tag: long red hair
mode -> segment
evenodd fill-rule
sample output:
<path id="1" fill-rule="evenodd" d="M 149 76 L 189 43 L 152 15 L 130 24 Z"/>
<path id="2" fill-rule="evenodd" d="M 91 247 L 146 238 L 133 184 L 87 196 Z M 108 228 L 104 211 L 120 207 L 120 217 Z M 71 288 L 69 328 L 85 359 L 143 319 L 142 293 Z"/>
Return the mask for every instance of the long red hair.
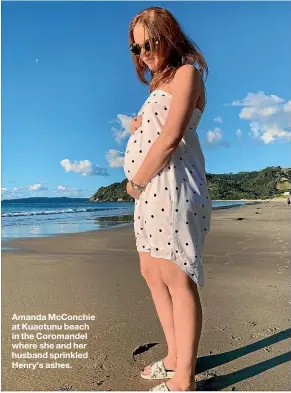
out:
<path id="1" fill-rule="evenodd" d="M 208 68 L 205 60 L 199 48 L 191 39 L 186 36 L 175 17 L 169 11 L 164 8 L 158 7 L 151 7 L 145 9 L 137 14 L 130 23 L 129 30 L 129 44 L 134 43 L 133 31 L 137 23 L 142 24 L 148 32 L 151 49 L 153 50 L 152 38 L 157 38 L 163 45 L 158 45 L 155 49 L 158 55 L 162 60 L 161 67 L 157 72 L 153 72 L 148 68 L 146 64 L 141 61 L 139 56 L 132 55 L 133 62 L 135 63 L 137 76 L 141 82 L 150 86 L 150 91 L 154 90 L 160 86 L 169 83 L 173 78 L 178 68 L 185 64 L 194 64 L 206 80 L 208 73 Z M 148 72 L 150 75 L 150 80 L 145 79 Z"/>

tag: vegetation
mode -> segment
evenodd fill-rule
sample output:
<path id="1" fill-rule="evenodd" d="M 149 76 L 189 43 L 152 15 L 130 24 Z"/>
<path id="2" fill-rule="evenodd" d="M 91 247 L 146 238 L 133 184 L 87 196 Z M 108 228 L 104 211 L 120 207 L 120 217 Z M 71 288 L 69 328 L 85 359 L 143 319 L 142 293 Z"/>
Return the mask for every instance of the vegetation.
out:
<path id="1" fill-rule="evenodd" d="M 209 192 L 213 200 L 219 199 L 224 200 L 247 199 L 267 199 L 280 196 L 287 191 L 291 191 L 291 168 L 283 168 L 279 167 L 268 167 L 263 170 L 248 172 L 240 172 L 236 174 L 206 174 Z M 127 178 L 120 183 L 114 183 L 106 187 L 101 187 L 89 200 L 89 202 L 113 202 L 122 201 L 126 202 L 135 200 L 131 196 L 127 194 L 126 190 Z"/>

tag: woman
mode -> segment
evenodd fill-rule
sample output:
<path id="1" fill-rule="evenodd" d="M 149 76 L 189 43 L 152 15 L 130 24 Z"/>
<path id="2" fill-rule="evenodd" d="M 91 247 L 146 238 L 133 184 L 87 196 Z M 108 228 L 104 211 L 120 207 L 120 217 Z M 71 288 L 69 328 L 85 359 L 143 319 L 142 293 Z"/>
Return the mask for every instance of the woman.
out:
<path id="1" fill-rule="evenodd" d="M 197 126 L 205 107 L 205 94 L 203 77 L 207 72 L 206 62 L 196 46 L 186 37 L 178 23 L 170 12 L 161 7 L 151 7 L 142 11 L 131 21 L 129 32 L 130 47 L 138 78 L 150 87 L 150 94 L 133 122 L 132 133 L 127 143 L 124 165 L 124 171 L 129 181 L 126 188 L 128 193 L 135 199 L 134 226 L 137 249 L 139 255 L 141 272 L 149 287 L 165 336 L 168 348 L 167 356 L 151 364 L 140 373 L 144 379 L 171 379 L 166 383 L 164 382 L 149 390 L 175 391 L 196 390 L 194 378 L 196 361 L 202 323 L 202 311 L 197 286 L 203 287 L 204 283 L 203 277 L 202 256 L 205 235 L 209 232 L 212 204 L 207 188 L 204 159 L 196 131 Z M 149 82 L 146 78 L 147 72 L 150 76 Z"/>

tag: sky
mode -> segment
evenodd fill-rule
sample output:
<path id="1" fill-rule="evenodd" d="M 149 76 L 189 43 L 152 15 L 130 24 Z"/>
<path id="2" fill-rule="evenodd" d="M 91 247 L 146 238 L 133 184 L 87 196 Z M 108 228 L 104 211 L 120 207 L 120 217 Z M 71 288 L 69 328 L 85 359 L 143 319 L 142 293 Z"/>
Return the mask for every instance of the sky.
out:
<path id="1" fill-rule="evenodd" d="M 142 9 L 152 6 L 166 7 L 177 18 L 186 34 L 199 46 L 208 63 L 209 75 L 206 82 L 207 94 L 207 106 L 197 131 L 205 158 L 207 173 L 233 173 L 263 169 L 269 166 L 291 167 L 291 45 L 290 2 L 49 2 L 12 2 L 2 1 L 2 114 L 1 137 L 2 160 L 1 171 L 1 200 L 37 196 L 91 197 L 100 187 L 124 180 L 123 159 L 129 133 L 130 120 L 139 110 L 150 90 L 138 80 L 128 47 L 128 27 L 131 20 Z"/>

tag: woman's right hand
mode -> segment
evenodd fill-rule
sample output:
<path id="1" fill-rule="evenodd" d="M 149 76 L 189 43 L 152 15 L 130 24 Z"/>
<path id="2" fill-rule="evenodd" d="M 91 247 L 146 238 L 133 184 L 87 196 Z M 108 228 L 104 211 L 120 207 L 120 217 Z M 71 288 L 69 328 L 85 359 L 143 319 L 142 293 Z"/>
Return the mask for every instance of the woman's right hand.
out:
<path id="1" fill-rule="evenodd" d="M 132 120 L 130 128 L 130 133 L 132 133 L 138 129 L 142 124 L 142 115 L 140 115 L 136 117 L 132 119 Z"/>

